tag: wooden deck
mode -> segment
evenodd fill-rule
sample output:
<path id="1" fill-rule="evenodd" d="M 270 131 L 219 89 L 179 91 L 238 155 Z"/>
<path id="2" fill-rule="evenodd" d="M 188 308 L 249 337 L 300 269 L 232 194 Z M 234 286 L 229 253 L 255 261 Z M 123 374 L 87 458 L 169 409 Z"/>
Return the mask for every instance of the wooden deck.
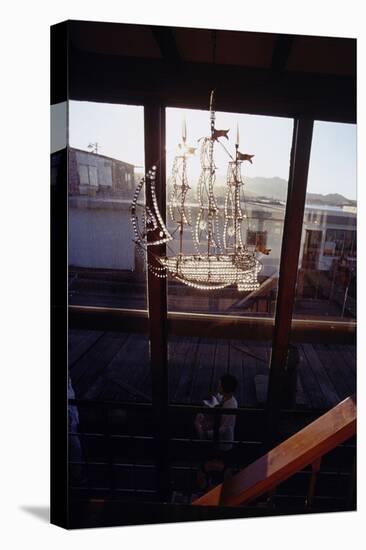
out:
<path id="1" fill-rule="evenodd" d="M 169 343 L 169 390 L 171 402 L 201 404 L 210 389 L 215 389 L 219 377 L 226 372 L 234 374 L 239 382 L 237 397 L 240 407 L 262 407 L 265 399 L 270 355 L 270 342 L 244 341 L 191 337 L 171 337 Z M 132 401 L 149 401 L 151 397 L 151 377 L 149 367 L 149 344 L 147 335 L 80 330 L 69 330 L 69 365 L 71 378 L 77 397 L 90 399 Z M 356 352 L 352 345 L 327 345 L 303 343 L 298 345 L 301 360 L 298 371 L 296 405 L 312 409 L 328 409 L 355 392 L 356 380 Z"/>

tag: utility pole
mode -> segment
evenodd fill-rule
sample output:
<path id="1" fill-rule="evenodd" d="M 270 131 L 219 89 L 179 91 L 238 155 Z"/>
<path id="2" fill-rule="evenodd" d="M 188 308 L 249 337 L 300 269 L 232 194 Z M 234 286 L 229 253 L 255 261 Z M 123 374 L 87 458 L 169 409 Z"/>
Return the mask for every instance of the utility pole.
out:
<path id="1" fill-rule="evenodd" d="M 94 142 L 96 143 L 89 143 L 88 148 L 89 149 L 91 149 L 91 152 L 95 154 L 98 154 L 98 144 L 99 146 L 98 142 Z"/>

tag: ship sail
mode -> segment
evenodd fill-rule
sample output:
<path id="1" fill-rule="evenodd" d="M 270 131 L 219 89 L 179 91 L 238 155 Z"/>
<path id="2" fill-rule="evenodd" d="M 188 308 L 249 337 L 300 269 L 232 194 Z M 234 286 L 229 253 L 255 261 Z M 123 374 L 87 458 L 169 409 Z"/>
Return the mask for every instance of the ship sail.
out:
<path id="1" fill-rule="evenodd" d="M 181 233 L 183 230 L 183 225 L 191 225 L 191 216 L 190 211 L 186 204 L 186 197 L 188 192 L 191 188 L 188 182 L 187 169 L 187 159 L 195 153 L 196 148 L 187 146 L 187 130 L 185 120 L 182 126 L 182 142 L 178 146 L 178 152 L 174 159 L 171 176 L 169 182 L 169 186 L 171 190 L 168 207 L 171 220 L 180 225 Z"/>
<path id="2" fill-rule="evenodd" d="M 155 165 L 140 181 L 136 189 L 130 210 L 131 212 L 131 220 L 135 237 L 135 242 L 140 245 L 149 247 L 162 244 L 172 240 L 173 238 L 166 227 L 159 210 L 157 200 L 155 187 L 156 171 Z M 150 207 L 138 202 L 139 197 L 145 184 L 146 203 L 153 206 Z M 139 206 L 144 210 L 141 219 L 142 222 L 140 226 L 140 219 L 137 211 Z"/>

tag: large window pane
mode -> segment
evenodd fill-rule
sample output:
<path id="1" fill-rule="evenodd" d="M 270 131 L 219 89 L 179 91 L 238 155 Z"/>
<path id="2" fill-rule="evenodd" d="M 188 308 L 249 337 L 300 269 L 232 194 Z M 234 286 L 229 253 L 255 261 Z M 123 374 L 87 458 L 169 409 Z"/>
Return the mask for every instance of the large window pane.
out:
<path id="1" fill-rule="evenodd" d="M 356 248 L 357 238 L 356 215 L 356 131 L 355 125 L 321 122 L 315 122 L 314 133 L 309 171 L 307 196 L 303 225 L 302 241 L 300 255 L 295 307 L 294 311 L 297 318 L 354 321 L 356 317 Z"/>
<path id="2" fill-rule="evenodd" d="M 294 312 L 294 319 L 306 321 L 307 326 L 312 327 L 311 336 L 304 336 L 300 342 L 292 332 L 292 343 L 289 354 L 290 378 L 297 383 L 296 396 L 290 381 L 287 382 L 288 398 L 299 406 L 303 401 L 309 409 L 328 409 L 356 391 L 356 353 L 355 338 L 356 304 L 356 131 L 355 125 L 324 122 L 315 122 L 314 127 L 299 263 Z"/>
<path id="3" fill-rule="evenodd" d="M 218 227 L 221 240 L 223 239 L 225 199 L 228 187 L 227 182 L 228 164 L 231 159 L 228 153 L 235 155 L 235 144 L 238 127 L 241 152 L 255 155 L 252 163 L 244 162 L 242 166 L 242 174 L 244 183 L 241 207 L 244 214 L 241 233 L 243 243 L 252 250 L 256 249 L 256 256 L 263 266 L 259 276 L 260 288 L 252 292 L 239 291 L 234 284 L 219 291 L 195 290 L 173 279 L 168 280 L 168 310 L 201 313 L 218 313 L 228 315 L 257 315 L 270 317 L 274 315 L 286 198 L 293 122 L 289 119 L 217 112 L 216 117 L 216 129 L 229 129 L 229 142 L 221 137 L 221 143 L 215 142 L 214 154 L 216 169 L 216 180 L 214 185 L 219 211 L 219 220 Z M 167 177 L 168 181 L 167 198 L 167 221 L 170 232 L 174 234 L 174 241 L 168 243 L 168 254 L 175 255 L 180 251 L 180 241 L 176 223 L 172 219 L 168 198 L 172 196 L 172 175 L 176 167 L 174 163 L 178 151 L 177 146 L 182 140 L 182 126 L 187 127 L 187 145 L 197 148 L 195 155 L 187 158 L 187 174 L 190 187 L 186 199 L 192 222 L 184 231 L 182 244 L 184 253 L 194 253 L 196 249 L 192 233 L 198 213 L 197 184 L 201 169 L 200 160 L 201 137 L 209 135 L 209 113 L 204 111 L 188 110 L 168 108 L 166 112 L 167 138 Z"/>
<path id="4" fill-rule="evenodd" d="M 240 204 L 244 217 L 241 236 L 244 244 L 252 251 L 256 250 L 256 256 L 263 266 L 259 276 L 260 288 L 254 291 L 239 291 L 236 285 L 213 291 L 194 289 L 172 278 L 168 280 L 168 312 L 183 314 L 175 317 L 169 337 L 169 396 L 171 402 L 201 404 L 210 392 L 217 392 L 220 377 L 226 373 L 234 375 L 239 383 L 235 393 L 239 407 L 263 407 L 266 395 L 271 345 L 271 333 L 276 301 L 283 228 L 286 203 L 293 121 L 288 119 L 217 112 L 215 129 L 229 129 L 230 142 L 222 138 L 222 144 L 215 143 L 214 155 L 216 170 L 215 190 L 219 209 L 219 231 L 223 233 L 229 154 L 235 155 L 235 143 L 239 127 L 240 153 L 254 154 L 253 163 L 243 162 L 242 170 L 244 195 Z M 196 250 L 192 232 L 198 211 L 197 200 L 197 181 L 200 175 L 200 138 L 209 135 L 209 112 L 168 108 L 166 114 L 167 136 L 167 225 L 175 239 L 167 245 L 167 254 L 176 255 L 183 248 L 183 253 L 193 254 Z M 187 172 L 189 187 L 187 198 L 192 224 L 187 229 L 180 244 L 179 231 L 171 216 L 172 176 L 179 165 L 175 160 L 178 145 L 182 140 L 182 129 L 187 131 L 187 146 L 198 148 L 195 154 L 187 159 Z"/>
<path id="5" fill-rule="evenodd" d="M 78 305 L 147 310 L 146 271 L 144 258 L 135 246 L 130 218 L 130 206 L 136 183 L 144 172 L 144 148 L 143 107 L 71 101 L 69 105 L 69 164 L 68 168 L 69 198 L 68 218 L 69 300 L 70 305 Z M 123 329 L 117 324 L 114 328 L 125 332 L 79 330 L 69 329 L 69 365 L 70 383 L 77 398 L 101 401 L 151 401 L 151 382 L 148 333 L 137 324 L 142 320 L 140 315 L 129 330 L 128 320 Z M 120 313 L 125 317 L 134 313 Z M 144 195 L 139 199 L 144 202 Z"/>
<path id="6" fill-rule="evenodd" d="M 146 273 L 143 256 L 134 243 L 129 209 L 136 183 L 144 172 L 144 151 L 143 107 L 71 101 L 69 105 L 69 186 L 69 299 L 71 304 L 146 309 Z"/>

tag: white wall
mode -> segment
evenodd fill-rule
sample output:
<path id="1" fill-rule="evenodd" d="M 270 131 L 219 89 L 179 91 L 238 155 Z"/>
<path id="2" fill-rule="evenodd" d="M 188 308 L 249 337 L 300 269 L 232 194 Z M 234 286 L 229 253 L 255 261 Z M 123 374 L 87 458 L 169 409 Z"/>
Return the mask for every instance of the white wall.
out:
<path id="1" fill-rule="evenodd" d="M 106 201 L 103 208 L 103 200 L 90 198 L 86 199 L 79 197 L 69 201 L 69 265 L 79 267 L 134 270 L 135 264 L 134 253 L 135 245 L 132 241 L 133 235 L 130 219 L 129 204 Z"/>

